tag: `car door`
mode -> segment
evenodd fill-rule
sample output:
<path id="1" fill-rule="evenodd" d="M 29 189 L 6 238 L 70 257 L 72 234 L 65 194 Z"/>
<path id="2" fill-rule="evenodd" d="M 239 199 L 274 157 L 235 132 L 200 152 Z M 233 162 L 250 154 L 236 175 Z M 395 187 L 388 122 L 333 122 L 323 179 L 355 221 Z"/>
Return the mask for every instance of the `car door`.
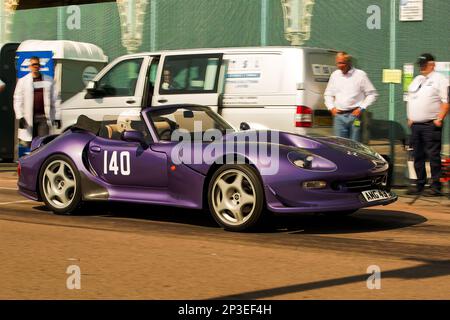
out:
<path id="1" fill-rule="evenodd" d="M 110 67 L 97 81 L 97 89 L 101 94 L 93 96 L 86 94 L 84 105 L 75 111 L 81 112 L 91 118 L 100 121 L 105 114 L 117 114 L 131 108 L 141 109 L 143 101 L 143 93 L 145 85 L 146 71 L 151 57 L 134 57 L 120 60 Z"/>
<path id="2" fill-rule="evenodd" d="M 198 104 L 208 106 L 215 108 L 220 104 L 220 99 L 223 87 L 224 69 L 222 65 L 223 54 L 219 53 L 210 53 L 206 54 L 176 55 L 173 54 L 164 56 L 161 66 L 159 69 L 157 87 L 154 94 L 152 102 L 152 106 L 158 106 L 176 104 Z"/>
<path id="3" fill-rule="evenodd" d="M 88 153 L 89 162 L 97 174 L 99 178 L 112 185 L 117 186 L 121 186 L 153 188 L 165 188 L 168 186 L 167 165 L 167 157 L 165 153 L 153 151 L 150 147 L 143 147 L 140 143 L 134 142 L 128 142 L 120 140 L 115 140 L 101 137 L 97 137 L 90 142 Z"/>

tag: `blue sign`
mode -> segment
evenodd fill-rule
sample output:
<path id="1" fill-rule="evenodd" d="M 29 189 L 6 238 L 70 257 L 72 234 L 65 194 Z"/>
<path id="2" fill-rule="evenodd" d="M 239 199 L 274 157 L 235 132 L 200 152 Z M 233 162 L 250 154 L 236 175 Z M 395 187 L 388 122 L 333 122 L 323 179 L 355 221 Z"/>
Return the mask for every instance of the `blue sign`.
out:
<path id="1" fill-rule="evenodd" d="M 41 73 L 49 76 L 54 77 L 54 68 L 53 51 L 36 51 L 34 52 L 17 52 L 16 57 L 16 63 L 17 77 L 21 78 L 27 75 L 30 71 L 29 67 L 30 63 L 30 58 L 34 56 L 39 57 L 41 66 L 40 71 Z"/>

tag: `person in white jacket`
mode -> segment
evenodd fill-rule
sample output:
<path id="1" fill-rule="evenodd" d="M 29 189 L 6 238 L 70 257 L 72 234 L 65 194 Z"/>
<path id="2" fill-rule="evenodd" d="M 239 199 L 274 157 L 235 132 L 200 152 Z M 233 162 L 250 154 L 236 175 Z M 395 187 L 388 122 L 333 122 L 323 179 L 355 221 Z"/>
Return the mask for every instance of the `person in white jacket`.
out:
<path id="1" fill-rule="evenodd" d="M 49 130 L 52 125 L 60 128 L 59 99 L 57 98 L 53 78 L 49 76 L 40 73 L 40 61 L 38 57 L 32 57 L 30 60 L 30 73 L 18 80 L 14 94 L 14 109 L 16 117 L 19 121 L 18 137 L 21 144 L 25 146 L 29 146 L 33 138 L 37 136 L 49 135 Z"/>

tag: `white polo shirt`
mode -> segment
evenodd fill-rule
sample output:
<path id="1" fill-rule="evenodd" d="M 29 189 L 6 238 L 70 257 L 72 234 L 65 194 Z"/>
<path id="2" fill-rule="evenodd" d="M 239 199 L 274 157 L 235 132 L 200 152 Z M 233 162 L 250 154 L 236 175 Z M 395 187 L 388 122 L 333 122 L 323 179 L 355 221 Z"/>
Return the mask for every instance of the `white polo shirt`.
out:
<path id="1" fill-rule="evenodd" d="M 334 71 L 331 75 L 326 89 L 324 95 L 325 103 L 326 107 L 330 110 L 334 107 L 340 110 L 350 110 L 359 107 L 364 110 L 375 101 L 378 95 L 377 91 L 364 71 L 354 68 L 353 68 L 345 74 L 339 69 Z"/>
<path id="2" fill-rule="evenodd" d="M 437 72 L 434 71 L 426 76 L 420 75 L 414 78 L 414 79 L 408 88 L 408 94 L 407 113 L 408 119 L 414 122 L 425 122 L 437 119 L 440 112 L 441 103 L 448 103 L 448 91 L 449 81 L 445 76 Z"/>

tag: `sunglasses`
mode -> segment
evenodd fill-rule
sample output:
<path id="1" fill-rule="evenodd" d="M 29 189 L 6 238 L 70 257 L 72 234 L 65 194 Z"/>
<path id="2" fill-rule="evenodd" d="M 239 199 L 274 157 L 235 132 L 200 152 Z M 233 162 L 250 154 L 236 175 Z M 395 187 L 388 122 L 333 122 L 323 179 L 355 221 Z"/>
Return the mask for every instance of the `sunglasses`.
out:
<path id="1" fill-rule="evenodd" d="M 40 63 L 34 63 L 30 65 L 32 66 L 36 67 L 34 66 L 40 66 Z"/>

